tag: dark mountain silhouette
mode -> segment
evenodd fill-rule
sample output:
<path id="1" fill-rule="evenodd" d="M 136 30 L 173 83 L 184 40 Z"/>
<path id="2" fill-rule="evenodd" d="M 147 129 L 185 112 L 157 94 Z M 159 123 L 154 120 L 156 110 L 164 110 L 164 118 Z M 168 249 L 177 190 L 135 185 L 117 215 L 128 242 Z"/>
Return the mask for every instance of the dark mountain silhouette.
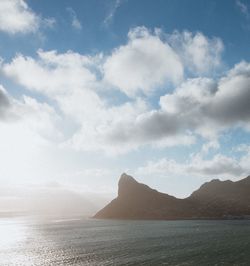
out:
<path id="1" fill-rule="evenodd" d="M 167 194 L 161 193 L 156 190 L 152 189 L 146 185 L 139 183 L 132 177 L 124 173 L 121 176 L 118 185 L 118 197 L 112 201 L 95 215 L 94 218 L 113 219 L 158 219 L 162 220 L 167 219 L 212 219 L 235 218 L 243 218 L 250 214 L 250 176 L 237 182 L 227 181 L 213 180 L 204 184 L 196 191 L 191 194 L 188 198 L 180 199 L 174 197 Z"/>

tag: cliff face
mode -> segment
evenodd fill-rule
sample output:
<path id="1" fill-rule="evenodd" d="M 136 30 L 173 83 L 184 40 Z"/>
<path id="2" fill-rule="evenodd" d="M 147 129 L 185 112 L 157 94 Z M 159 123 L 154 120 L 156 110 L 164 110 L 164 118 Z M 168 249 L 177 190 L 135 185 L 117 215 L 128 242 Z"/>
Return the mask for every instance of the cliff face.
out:
<path id="1" fill-rule="evenodd" d="M 167 194 L 161 193 L 156 190 L 152 189 L 146 185 L 139 183 L 132 177 L 122 173 L 118 185 L 118 197 L 112 201 L 95 215 L 94 218 L 113 219 L 185 219 L 208 218 L 221 218 L 232 215 L 235 216 L 250 215 L 250 176 L 238 182 L 213 180 L 210 182 L 203 185 L 189 197 L 185 199 L 178 199 Z"/>

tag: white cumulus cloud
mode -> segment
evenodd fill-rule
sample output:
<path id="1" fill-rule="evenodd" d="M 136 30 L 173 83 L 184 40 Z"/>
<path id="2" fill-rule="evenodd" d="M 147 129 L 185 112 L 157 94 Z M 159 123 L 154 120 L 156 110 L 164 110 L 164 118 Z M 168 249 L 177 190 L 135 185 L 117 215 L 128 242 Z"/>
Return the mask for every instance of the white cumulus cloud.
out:
<path id="1" fill-rule="evenodd" d="M 169 45 L 163 42 L 157 34 L 151 34 L 145 27 L 140 27 L 134 29 L 129 32 L 129 40 L 127 44 L 116 49 L 112 53 L 107 59 L 103 67 L 104 77 L 107 82 L 116 87 L 129 96 L 134 96 L 139 92 L 148 93 L 160 86 L 164 86 L 166 82 L 172 82 L 177 83 L 183 78 L 183 67 L 179 57 Z"/>
<path id="2" fill-rule="evenodd" d="M 28 5 L 26 0 L 0 0 L 0 31 L 2 31 L 12 35 L 20 33 L 21 34 L 34 33 L 38 31 L 40 27 L 47 27 L 52 28 L 56 22 L 54 18 L 43 18 L 35 13 Z"/>
<path id="3" fill-rule="evenodd" d="M 194 33 L 188 31 L 180 32 L 176 31 L 168 36 L 168 40 L 173 48 L 180 56 L 186 69 L 192 73 L 196 76 L 201 75 L 207 75 L 211 72 L 213 72 L 219 68 L 222 64 L 221 55 L 223 51 L 224 47 L 223 43 L 221 39 L 216 37 L 209 38 L 200 32 Z"/>
<path id="4" fill-rule="evenodd" d="M 1 0 L 0 3 L 0 30 L 3 31 L 10 33 L 10 34 L 21 33 L 35 32 L 38 29 L 39 25 L 39 17 L 28 7 L 27 3 L 23 0 Z"/>
<path id="5" fill-rule="evenodd" d="M 62 146 L 72 147 L 78 150 L 99 150 L 109 153 L 127 152 L 148 145 L 158 148 L 162 147 L 180 145 L 193 145 L 198 135 L 210 142 L 210 146 L 203 148 L 207 151 L 211 145 L 219 147 L 217 140 L 219 135 L 226 130 L 237 127 L 249 130 L 250 98 L 249 88 L 250 64 L 243 61 L 237 64 L 233 68 L 216 79 L 212 77 L 201 76 L 190 78 L 185 78 L 185 56 L 177 45 L 174 49 L 172 41 L 160 31 L 151 32 L 143 27 L 130 30 L 128 43 L 115 49 L 111 55 L 100 54 L 92 55 L 83 55 L 70 51 L 61 54 L 56 51 L 45 51 L 39 50 L 36 58 L 19 54 L 8 63 L 2 62 L 2 71 L 6 77 L 12 79 L 27 90 L 42 94 L 57 106 L 57 113 L 64 122 L 64 128 L 70 128 L 65 135 Z M 183 48 L 190 42 L 192 49 L 202 56 L 210 54 L 206 69 L 210 69 L 212 58 L 217 59 L 221 45 L 219 39 L 210 39 L 199 33 L 195 34 L 184 33 L 178 36 L 174 32 L 175 40 L 183 42 Z M 157 90 L 161 86 L 165 86 L 167 82 L 172 82 L 172 86 L 176 84 L 174 89 L 159 97 L 158 107 L 151 107 L 151 91 Z M 118 89 L 131 97 L 126 99 L 117 104 L 112 103 L 112 93 Z M 204 71 L 200 67 L 200 59 L 190 55 L 190 60 L 197 69 L 197 74 Z M 196 44 L 196 38 L 201 39 L 201 48 Z M 139 97 L 142 92 L 143 98 Z"/>

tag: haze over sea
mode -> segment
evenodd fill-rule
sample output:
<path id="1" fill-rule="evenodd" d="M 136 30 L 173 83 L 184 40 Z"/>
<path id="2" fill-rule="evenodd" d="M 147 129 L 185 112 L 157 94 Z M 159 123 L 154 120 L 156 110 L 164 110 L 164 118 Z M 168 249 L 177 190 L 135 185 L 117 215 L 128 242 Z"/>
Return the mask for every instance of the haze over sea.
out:
<path id="1" fill-rule="evenodd" d="M 25 266 L 56 265 L 159 265 L 250 265 L 250 220 L 198 221 L 140 221 L 106 220 L 85 219 L 77 217 L 71 219 L 50 217 L 46 219 L 35 217 L 20 217 L 16 218 L 0 218 L 0 265 L 10 266 L 15 265 Z"/>

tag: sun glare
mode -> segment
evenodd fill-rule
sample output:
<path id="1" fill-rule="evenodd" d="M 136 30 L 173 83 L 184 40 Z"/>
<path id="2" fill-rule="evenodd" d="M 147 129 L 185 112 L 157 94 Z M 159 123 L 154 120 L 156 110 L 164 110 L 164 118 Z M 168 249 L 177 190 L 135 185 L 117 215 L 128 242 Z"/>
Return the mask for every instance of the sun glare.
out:
<path id="1" fill-rule="evenodd" d="M 0 222 L 0 250 L 12 249 L 16 246 L 17 246 L 26 239 L 26 229 L 24 225 L 23 225 L 21 221 L 19 222 L 14 221 L 16 220 L 10 219 L 1 219 Z"/>

